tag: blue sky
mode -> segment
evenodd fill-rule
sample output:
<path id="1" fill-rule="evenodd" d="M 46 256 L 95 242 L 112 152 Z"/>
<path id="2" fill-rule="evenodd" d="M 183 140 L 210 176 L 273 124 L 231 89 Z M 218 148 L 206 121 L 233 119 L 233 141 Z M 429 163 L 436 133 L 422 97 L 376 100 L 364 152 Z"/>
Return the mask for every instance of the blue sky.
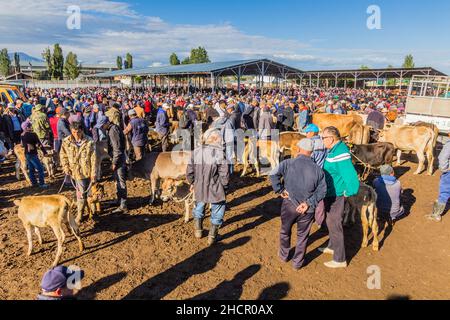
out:
<path id="1" fill-rule="evenodd" d="M 78 54 L 80 60 L 96 63 L 114 63 L 116 55 L 124 55 L 128 50 L 135 56 L 136 66 L 143 66 L 167 64 L 167 58 L 171 52 L 177 52 L 182 59 L 192 47 L 203 45 L 210 52 L 211 60 L 218 61 L 265 57 L 276 60 L 307 70 L 315 69 L 354 68 L 364 64 L 373 67 L 385 67 L 390 64 L 401 65 L 405 54 L 414 54 L 417 66 L 432 66 L 450 74 L 450 43 L 448 39 L 450 32 L 450 0 L 421 1 L 415 0 L 349 0 L 343 1 L 325 0 L 305 1 L 299 0 L 245 1 L 229 0 L 225 2 L 200 0 L 183 1 L 59 0 L 24 0 L 14 1 L 0 0 L 3 9 L 0 13 L 0 46 L 5 46 L 11 51 L 22 51 L 38 57 L 45 47 L 59 41 L 65 52 L 72 51 Z M 67 6 L 76 4 L 81 8 L 81 30 L 70 30 L 66 28 Z M 369 30 L 366 26 L 368 5 L 379 5 L 381 12 L 382 30 Z M 26 23 L 17 24 L 18 19 L 25 19 Z"/>

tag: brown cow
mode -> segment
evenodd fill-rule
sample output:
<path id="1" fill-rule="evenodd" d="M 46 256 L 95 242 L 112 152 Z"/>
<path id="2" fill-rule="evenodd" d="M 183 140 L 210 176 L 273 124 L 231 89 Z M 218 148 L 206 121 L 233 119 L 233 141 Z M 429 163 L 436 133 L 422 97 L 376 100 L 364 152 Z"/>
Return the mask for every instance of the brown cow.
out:
<path id="1" fill-rule="evenodd" d="M 53 263 L 53 267 L 57 266 L 62 253 L 65 236 L 62 226 L 63 222 L 67 222 L 71 231 L 75 236 L 78 241 L 80 251 L 85 250 L 79 234 L 78 225 L 70 211 L 72 206 L 70 202 L 66 197 L 59 195 L 50 196 L 28 197 L 24 198 L 20 201 L 13 201 L 18 208 L 18 215 L 23 224 L 27 234 L 28 244 L 28 249 L 27 254 L 29 257 L 32 253 L 32 226 L 42 246 L 42 239 L 39 228 L 51 227 L 58 241 L 56 258 Z"/>
<path id="2" fill-rule="evenodd" d="M 348 137 L 355 125 L 359 124 L 360 125 L 364 125 L 362 118 L 358 115 L 347 115 L 325 114 L 313 114 L 312 119 L 313 124 L 317 125 L 321 130 L 323 130 L 328 127 L 336 127 L 339 131 L 342 138 Z"/>
<path id="3" fill-rule="evenodd" d="M 437 145 L 437 139 L 438 141 L 440 131 L 439 130 L 437 126 L 433 124 L 424 122 L 417 122 L 410 125 L 412 126 L 425 127 L 430 129 L 434 132 L 433 145 L 433 149 L 435 149 Z"/>
<path id="4" fill-rule="evenodd" d="M 190 186 L 186 181 L 182 180 L 178 180 L 167 178 L 169 179 L 165 179 L 161 185 L 161 201 L 166 202 L 172 200 L 178 203 L 184 202 L 185 208 L 185 217 L 184 222 L 188 223 L 190 219 L 190 208 L 194 201 L 194 194 L 190 190 Z"/>
<path id="5" fill-rule="evenodd" d="M 279 144 L 280 150 L 283 160 L 286 156 L 286 152 L 290 152 L 291 156 L 292 155 L 296 145 L 302 140 L 306 138 L 304 135 L 296 132 L 284 132 L 280 134 L 279 139 L 280 137 Z"/>
<path id="6" fill-rule="evenodd" d="M 243 157 L 243 162 L 244 166 L 243 171 L 241 177 L 245 176 L 247 172 L 249 164 L 249 156 L 251 156 L 251 160 L 255 165 L 257 177 L 260 177 L 260 165 L 259 160 L 262 156 L 268 159 L 271 165 L 271 169 L 274 170 L 278 166 L 280 158 L 280 150 L 278 142 L 267 140 L 261 140 L 255 141 L 254 139 L 250 139 L 246 146 L 244 150 Z"/>
<path id="7" fill-rule="evenodd" d="M 434 149 L 433 147 L 434 133 L 431 129 L 424 127 L 402 126 L 395 126 L 380 132 L 379 142 L 387 142 L 392 143 L 397 150 L 397 164 L 401 166 L 401 159 L 402 151 L 412 151 L 416 152 L 419 159 L 419 165 L 417 171 L 413 174 L 417 175 L 423 172 L 425 164 L 425 154 L 428 160 L 428 174 L 432 176 L 434 169 Z"/>
<path id="8" fill-rule="evenodd" d="M 152 196 L 150 204 L 154 203 L 160 180 L 169 179 L 179 180 L 185 178 L 188 164 L 191 156 L 191 152 L 165 152 L 161 153 L 150 153 L 145 155 L 143 159 L 132 164 L 130 169 L 128 170 L 130 178 L 137 178 L 150 180 L 151 186 L 151 192 Z"/>
<path id="9" fill-rule="evenodd" d="M 351 130 L 349 135 L 347 139 L 348 142 L 355 145 L 364 145 L 369 144 L 371 132 L 370 131 L 371 128 L 369 126 L 358 124 L 356 124 Z"/>

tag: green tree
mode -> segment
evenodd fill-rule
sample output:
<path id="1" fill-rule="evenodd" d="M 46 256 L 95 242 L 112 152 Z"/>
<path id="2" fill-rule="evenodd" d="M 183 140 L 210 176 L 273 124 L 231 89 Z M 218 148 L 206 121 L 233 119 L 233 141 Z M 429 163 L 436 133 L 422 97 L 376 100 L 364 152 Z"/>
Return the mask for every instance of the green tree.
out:
<path id="1" fill-rule="evenodd" d="M 53 72 L 52 77 L 53 79 L 60 80 L 63 78 L 64 66 L 64 60 L 63 53 L 62 49 L 59 44 L 55 44 L 52 59 Z"/>
<path id="2" fill-rule="evenodd" d="M 414 68 L 415 68 L 415 65 L 413 56 L 410 54 L 406 56 L 405 59 L 404 63 L 402 67 L 405 68 L 409 68 L 407 69 Z"/>
<path id="3" fill-rule="evenodd" d="M 8 50 L 5 48 L 0 51 L 0 74 L 6 77 L 7 75 L 8 77 L 9 73 L 11 66 L 11 62 L 8 54 Z"/>
<path id="4" fill-rule="evenodd" d="M 77 55 L 71 52 L 69 52 L 66 57 L 65 63 L 64 66 L 64 74 L 68 79 L 72 80 L 77 79 L 80 73 L 80 66 L 77 59 Z"/>
<path id="5" fill-rule="evenodd" d="M 20 63 L 20 56 L 18 52 L 17 51 L 14 55 L 14 59 L 15 71 L 17 73 L 21 72 Z"/>
<path id="6" fill-rule="evenodd" d="M 365 65 L 361 65 L 360 70 L 369 70 L 370 69 L 369 66 Z"/>
<path id="7" fill-rule="evenodd" d="M 121 56 L 118 56 L 116 61 L 117 65 L 117 68 L 120 70 L 124 69 L 123 68 L 123 60 Z"/>
<path id="8" fill-rule="evenodd" d="M 181 64 L 185 65 L 190 64 L 191 64 L 190 58 L 188 57 L 186 57 L 182 62 Z"/>
<path id="9" fill-rule="evenodd" d="M 388 67 L 386 68 L 390 69 L 394 69 L 394 66 L 392 65 L 388 65 Z"/>
<path id="10" fill-rule="evenodd" d="M 180 65 L 180 61 L 178 57 L 175 53 L 172 53 L 171 57 L 170 55 L 170 64 L 173 65 Z"/>
<path id="11" fill-rule="evenodd" d="M 191 64 L 207 63 L 211 62 L 209 58 L 208 53 L 204 47 L 199 47 L 191 50 L 190 61 Z"/>
<path id="12" fill-rule="evenodd" d="M 131 54 L 129 53 L 127 53 L 126 56 L 126 62 L 125 67 L 126 65 L 125 69 L 132 69 L 133 67 L 133 58 Z"/>
<path id="13" fill-rule="evenodd" d="M 52 56 L 50 48 L 46 48 L 42 54 L 42 56 L 45 61 L 47 66 L 47 70 L 46 74 L 50 77 L 52 77 L 53 73 L 53 65 Z"/>

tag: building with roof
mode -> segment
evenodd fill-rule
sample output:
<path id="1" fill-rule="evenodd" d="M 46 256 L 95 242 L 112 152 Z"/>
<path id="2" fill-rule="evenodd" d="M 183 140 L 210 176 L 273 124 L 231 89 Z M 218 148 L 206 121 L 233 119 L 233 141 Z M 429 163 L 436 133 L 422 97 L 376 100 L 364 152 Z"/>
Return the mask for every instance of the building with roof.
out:
<path id="1" fill-rule="evenodd" d="M 288 82 L 310 87 L 331 86 L 337 87 L 341 86 L 346 87 L 351 83 L 354 88 L 364 87 L 367 81 L 384 80 L 385 87 L 388 79 L 399 79 L 401 89 L 404 79 L 409 79 L 416 75 L 431 75 L 442 76 L 446 74 L 429 67 L 408 69 L 402 68 L 384 69 L 303 71 L 269 59 L 259 59 L 257 60 L 245 60 L 209 63 L 141 68 L 113 71 L 87 75 L 88 78 L 107 79 L 116 79 L 140 77 L 144 80 L 144 84 L 156 87 L 166 87 L 170 88 L 179 84 L 182 79 L 188 79 L 187 84 L 191 85 L 193 79 L 195 87 L 202 88 L 206 87 L 216 88 L 223 77 L 234 76 L 237 80 L 237 87 L 241 90 L 241 79 L 245 76 L 256 76 L 256 85 L 260 88 L 264 87 L 267 77 L 272 77 L 280 88 L 287 87 Z"/>

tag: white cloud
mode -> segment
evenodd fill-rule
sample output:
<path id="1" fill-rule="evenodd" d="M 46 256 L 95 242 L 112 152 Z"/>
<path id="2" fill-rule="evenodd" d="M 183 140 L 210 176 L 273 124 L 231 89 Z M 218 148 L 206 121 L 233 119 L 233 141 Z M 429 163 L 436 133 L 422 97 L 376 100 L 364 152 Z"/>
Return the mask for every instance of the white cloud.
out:
<path id="1" fill-rule="evenodd" d="M 114 65 L 117 55 L 123 56 L 128 52 L 133 54 L 135 66 L 167 64 L 171 53 L 176 52 L 180 59 L 184 59 L 193 47 L 205 46 L 209 53 L 211 60 L 216 61 L 247 59 L 265 57 L 290 64 L 301 69 L 330 68 L 354 68 L 364 64 L 374 67 L 383 67 L 389 64 L 400 65 L 406 53 L 387 49 L 315 48 L 314 43 L 326 44 L 326 39 L 312 39 L 305 43 L 294 39 L 288 40 L 245 33 L 229 23 L 200 25 L 171 24 L 155 16 L 145 16 L 134 11 L 128 3 L 118 1 L 96 0 L 31 0 L 11 1 L 1 0 L 3 8 L 0 12 L 0 46 L 6 47 L 11 51 L 22 51 L 40 58 L 42 51 L 47 47 L 59 42 L 65 53 L 72 51 L 78 55 L 79 59 L 91 63 L 106 62 Z M 432 52 L 417 52 L 416 65 L 423 63 L 441 66 L 448 64 L 448 55 L 441 53 L 433 56 Z M 66 29 L 67 9 L 71 5 L 79 5 L 82 13 L 81 30 L 70 30 Z M 431 64 L 426 62 L 429 56 L 436 57 Z M 17 21 L 26 21 L 26 23 L 17 23 Z"/>

